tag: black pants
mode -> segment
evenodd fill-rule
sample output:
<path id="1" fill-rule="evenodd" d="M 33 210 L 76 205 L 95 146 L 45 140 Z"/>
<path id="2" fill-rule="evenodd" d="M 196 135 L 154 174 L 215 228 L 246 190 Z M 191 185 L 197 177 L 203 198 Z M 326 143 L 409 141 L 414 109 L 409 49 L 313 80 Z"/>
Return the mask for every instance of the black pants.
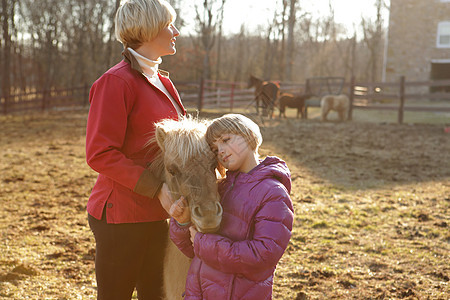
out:
<path id="1" fill-rule="evenodd" d="M 98 293 L 97 300 L 130 300 L 135 287 L 137 291 L 139 300 L 158 300 L 162 298 L 162 280 L 163 262 L 168 233 L 168 226 L 166 221 L 148 222 L 144 223 L 106 224 L 105 212 L 100 221 L 88 214 L 89 224 L 96 240 L 96 251 L 95 264 Z"/>

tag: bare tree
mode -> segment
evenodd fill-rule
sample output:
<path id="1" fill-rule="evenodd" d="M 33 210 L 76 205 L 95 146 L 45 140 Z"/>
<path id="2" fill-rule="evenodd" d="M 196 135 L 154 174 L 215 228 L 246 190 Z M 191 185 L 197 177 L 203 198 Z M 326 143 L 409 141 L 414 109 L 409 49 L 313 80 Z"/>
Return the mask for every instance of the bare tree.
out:
<path id="1" fill-rule="evenodd" d="M 211 52 L 215 43 L 217 36 L 217 27 L 219 23 L 220 17 L 219 19 L 220 14 L 215 16 L 215 12 L 219 12 L 223 10 L 225 1 L 221 0 L 204 0 L 202 7 L 195 5 L 197 32 L 199 36 L 201 46 L 204 53 L 203 62 L 203 72 L 202 79 L 211 79 Z"/>
<path id="2" fill-rule="evenodd" d="M 344 70 L 342 76 L 346 78 L 352 78 L 355 74 L 355 68 L 356 54 L 357 36 L 356 31 L 353 37 L 343 40 L 336 40 L 335 45 L 338 55 L 341 59 Z"/>
<path id="3" fill-rule="evenodd" d="M 381 66 L 383 25 L 382 14 L 384 0 L 374 0 L 377 16 L 375 21 L 362 20 L 363 33 L 361 42 L 355 36 L 342 38 L 342 28 L 335 23 L 333 9 L 329 1 L 330 13 L 318 18 L 300 10 L 300 0 L 277 0 L 272 11 L 273 20 L 255 30 L 248 31 L 243 25 L 239 34 L 225 36 L 222 31 L 225 0 L 195 0 L 195 35 L 182 34 L 177 41 L 178 53 L 175 58 L 167 57 L 164 62 L 177 81 L 195 80 L 199 78 L 244 81 L 249 72 L 267 79 L 301 81 L 310 76 L 349 76 L 353 74 L 364 80 L 377 80 Z M 72 87 L 91 83 L 120 58 L 121 46 L 114 38 L 114 15 L 121 0 L 38 0 L 1 0 L 0 15 L 0 68 L 1 94 L 12 93 L 17 90 L 44 89 L 59 87 Z M 175 9 L 179 11 L 183 0 L 170 0 Z M 175 21 L 178 28 L 184 25 L 183 15 L 179 15 Z M 355 28 L 356 33 L 361 28 Z"/>
<path id="4" fill-rule="evenodd" d="M 293 67 L 295 48 L 294 50 L 295 45 L 294 36 L 294 31 L 296 19 L 296 4 L 297 0 L 290 0 L 289 11 L 288 29 L 287 52 L 286 59 L 287 57 L 286 66 L 286 78 L 288 81 L 292 81 L 292 67 Z"/>
<path id="5" fill-rule="evenodd" d="M 27 62 L 28 67 L 20 71 L 26 73 L 28 81 L 27 86 L 42 89 L 59 86 L 71 87 L 89 83 L 93 81 L 120 57 L 120 44 L 115 41 L 113 28 L 115 11 L 120 2 L 117 0 L 113 2 L 108 0 L 91 1 L 87 0 L 43 0 L 39 1 L 23 0 L 19 2 L 20 32 L 22 33 L 21 52 L 18 58 Z"/>
<path id="6" fill-rule="evenodd" d="M 222 60 L 222 42 L 223 28 L 224 8 L 226 1 L 227 0 L 222 0 L 222 8 L 219 13 L 218 22 L 218 28 L 217 49 L 217 55 L 215 78 L 216 80 L 220 80 L 222 76 L 220 76 L 222 68 L 221 64 Z"/>
<path id="7" fill-rule="evenodd" d="M 35 71 L 36 81 L 32 84 L 40 90 L 46 90 L 52 86 L 56 78 L 60 78 L 58 72 L 61 68 L 61 54 L 60 50 L 61 42 L 61 38 L 60 31 L 62 27 L 61 22 L 61 18 L 57 17 L 59 13 L 63 12 L 63 2 L 55 0 L 36 1 L 28 0 L 23 0 L 21 3 L 21 13 L 28 23 L 24 23 L 25 31 L 29 33 L 31 37 L 31 41 L 32 53 L 30 58 L 35 66 Z"/>
<path id="8" fill-rule="evenodd" d="M 185 25 L 185 22 L 184 15 L 180 14 L 181 10 L 182 11 L 180 7 L 182 2 L 184 2 L 181 0 L 169 0 L 169 2 L 176 12 L 177 13 L 177 17 L 175 21 L 175 25 L 178 29 L 182 29 Z M 115 0 L 119 2 L 121 1 L 119 0 Z"/>
<path id="9" fill-rule="evenodd" d="M 270 79 L 272 75 L 274 58 L 276 55 L 276 49 L 275 28 L 278 26 L 277 21 L 277 12 L 275 11 L 272 23 L 269 24 L 267 28 L 265 48 L 264 64 L 263 65 L 264 71 L 263 75 L 264 79 Z M 273 40 L 274 42 L 271 41 Z"/>
<path id="10" fill-rule="evenodd" d="M 115 43 L 116 40 L 115 35 L 115 23 L 112 21 L 115 19 L 115 15 L 118 8 L 120 4 L 120 0 L 115 0 L 115 5 L 108 8 L 110 12 L 109 15 L 110 24 L 109 28 L 107 46 L 106 44 L 107 50 L 106 55 L 105 68 L 109 67 L 113 64 L 115 55 L 114 54 L 116 51 L 117 53 L 120 48 L 120 47 L 119 43 Z"/>
<path id="11" fill-rule="evenodd" d="M 245 30 L 244 26 L 242 26 L 241 25 L 240 32 L 235 38 L 236 47 L 233 49 L 237 49 L 236 53 L 242 53 L 243 57 L 239 60 L 234 59 L 233 77 L 233 81 L 241 81 L 243 78 L 243 72 L 244 68 L 243 67 L 244 63 L 242 62 L 248 62 L 247 55 L 247 51 L 243 50 L 246 48 L 246 42 L 248 41 L 246 37 Z M 234 45 L 234 42 L 231 44 Z M 231 50 L 230 53 L 232 53 Z"/>
<path id="12" fill-rule="evenodd" d="M 2 62 L 0 66 L 1 68 L 1 91 L 0 96 L 3 96 L 5 100 L 5 109 L 11 92 L 11 74 L 13 70 L 11 68 L 11 56 L 12 42 L 11 29 L 14 25 L 14 11 L 16 0 L 2 0 L 1 13 L 1 23 L 2 35 L 0 40 L 2 48 Z"/>
<path id="13" fill-rule="evenodd" d="M 285 59 L 286 49 L 286 40 L 285 36 L 286 24 L 286 18 L 288 1 L 287 0 L 283 0 L 282 3 L 281 23 L 280 28 L 280 37 L 281 35 L 280 48 L 279 71 L 279 78 L 280 80 L 284 80 L 286 71 L 286 63 Z"/>
<path id="14" fill-rule="evenodd" d="M 379 79 L 381 75 L 380 70 L 381 66 L 382 46 L 383 26 L 383 22 L 382 11 L 386 6 L 383 0 L 375 0 L 376 18 L 374 22 L 366 19 L 362 18 L 361 24 L 363 31 L 364 41 L 367 47 L 370 54 L 369 60 L 367 65 L 368 73 L 368 77 L 370 81 L 375 81 Z"/>
<path id="15" fill-rule="evenodd" d="M 305 20 L 302 24 L 303 31 L 305 32 L 305 47 L 308 52 L 308 65 L 310 76 L 327 76 L 330 72 L 329 64 L 333 63 L 327 56 L 330 51 L 329 42 L 335 38 L 335 33 L 334 12 L 330 2 L 330 14 L 323 18 L 314 20 L 310 17 L 305 19 Z"/>

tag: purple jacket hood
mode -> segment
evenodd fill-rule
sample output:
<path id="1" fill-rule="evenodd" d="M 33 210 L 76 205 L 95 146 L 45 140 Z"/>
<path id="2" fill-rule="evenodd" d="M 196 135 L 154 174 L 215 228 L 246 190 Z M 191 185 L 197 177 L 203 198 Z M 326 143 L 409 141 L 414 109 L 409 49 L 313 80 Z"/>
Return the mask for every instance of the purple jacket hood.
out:
<path id="1" fill-rule="evenodd" d="M 239 182 L 240 183 L 245 183 L 249 184 L 254 183 L 256 184 L 268 178 L 273 178 L 277 180 L 283 184 L 289 193 L 291 192 L 291 178 L 290 171 L 287 166 L 285 162 L 279 158 L 274 156 L 268 156 L 263 160 L 258 165 L 248 173 L 243 173 L 236 171 L 227 171 L 226 175 L 229 180 L 235 184 Z"/>

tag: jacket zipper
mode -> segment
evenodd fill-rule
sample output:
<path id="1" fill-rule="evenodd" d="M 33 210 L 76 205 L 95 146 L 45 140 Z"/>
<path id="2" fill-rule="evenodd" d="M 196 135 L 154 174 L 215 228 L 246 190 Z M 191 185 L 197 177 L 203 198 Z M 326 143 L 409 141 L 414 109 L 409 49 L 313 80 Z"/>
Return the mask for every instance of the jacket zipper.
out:
<path id="1" fill-rule="evenodd" d="M 234 188 L 236 180 L 237 180 L 238 176 L 238 174 L 237 174 L 234 179 L 232 183 L 231 182 L 231 187 L 228 189 L 226 191 L 223 197 L 224 199 L 226 195 L 227 197 L 228 195 L 228 194 L 232 192 Z"/>
<path id="2" fill-rule="evenodd" d="M 234 282 L 236 278 L 236 276 L 234 273 L 231 280 L 231 282 L 228 294 L 228 300 L 232 300 L 232 296 L 234 291 L 235 285 L 234 287 Z M 229 196 L 229 195 L 233 190 L 236 182 L 239 175 L 240 174 L 237 174 L 232 183 L 230 188 L 226 191 L 226 193 L 223 198 L 225 198 L 225 196 Z"/>
<path id="3" fill-rule="evenodd" d="M 233 276 L 231 280 L 231 283 L 228 295 L 228 300 L 232 300 L 232 296 L 234 291 L 234 282 L 236 277 L 237 276 L 233 274 Z"/>

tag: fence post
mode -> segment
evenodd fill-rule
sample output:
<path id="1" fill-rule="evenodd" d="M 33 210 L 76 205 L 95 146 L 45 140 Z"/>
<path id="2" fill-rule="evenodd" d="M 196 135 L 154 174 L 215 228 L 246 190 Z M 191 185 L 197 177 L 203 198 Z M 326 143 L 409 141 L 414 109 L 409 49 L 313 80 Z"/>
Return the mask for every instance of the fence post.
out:
<path id="1" fill-rule="evenodd" d="M 404 106 L 405 96 L 405 76 L 401 76 L 400 79 L 400 95 L 399 93 L 400 103 L 398 113 L 398 123 L 401 124 L 403 123 Z"/>
<path id="2" fill-rule="evenodd" d="M 230 109 L 231 113 L 233 111 L 234 103 L 234 95 L 235 87 L 236 83 L 234 82 L 233 81 L 231 89 L 230 102 Z"/>
<path id="3" fill-rule="evenodd" d="M 348 114 L 348 120 L 352 120 L 353 104 L 354 100 L 354 96 L 355 80 L 355 76 L 352 76 L 351 78 L 349 90 L 349 98 L 350 102 Z"/>
<path id="4" fill-rule="evenodd" d="M 203 104 L 204 90 L 205 82 L 203 76 L 200 81 L 200 87 L 198 101 L 198 108 L 197 106 L 198 111 L 201 111 L 202 109 Z"/>
<path id="5" fill-rule="evenodd" d="M 312 94 L 310 90 L 310 79 L 308 79 L 306 80 L 305 89 L 305 94 Z M 302 115 L 302 118 L 307 119 L 308 119 L 308 107 L 306 103 L 308 101 L 305 101 L 305 109 L 304 118 Z"/>

